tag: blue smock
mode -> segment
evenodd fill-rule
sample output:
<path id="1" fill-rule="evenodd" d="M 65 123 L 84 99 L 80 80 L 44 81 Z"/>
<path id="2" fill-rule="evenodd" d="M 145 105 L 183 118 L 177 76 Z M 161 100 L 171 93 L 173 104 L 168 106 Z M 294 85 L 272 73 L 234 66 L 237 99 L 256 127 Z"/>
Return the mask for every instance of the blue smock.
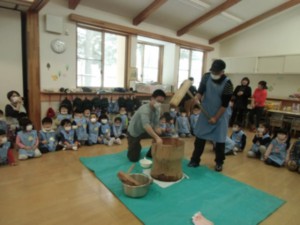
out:
<path id="1" fill-rule="evenodd" d="M 200 139 L 209 140 L 219 143 L 225 143 L 226 138 L 227 134 L 229 119 L 228 110 L 225 111 L 218 120 L 216 124 L 212 124 L 208 123 L 208 119 L 204 115 L 203 113 L 200 113 L 195 129 L 194 133 L 196 137 Z M 210 116 L 214 116 L 218 111 L 222 105 L 222 101 L 221 98 L 225 85 L 229 79 L 227 77 L 220 83 L 214 83 L 210 75 L 206 82 L 206 89 L 203 95 L 203 99 L 202 104 L 203 108 L 207 111 Z"/>

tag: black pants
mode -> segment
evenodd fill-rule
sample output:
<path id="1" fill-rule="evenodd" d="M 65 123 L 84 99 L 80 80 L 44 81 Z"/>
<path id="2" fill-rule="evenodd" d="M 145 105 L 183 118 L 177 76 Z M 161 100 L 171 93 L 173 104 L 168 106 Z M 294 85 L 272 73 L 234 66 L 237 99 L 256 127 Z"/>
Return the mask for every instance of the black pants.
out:
<path id="1" fill-rule="evenodd" d="M 257 129 L 259 126 L 259 125 L 262 115 L 263 115 L 264 107 L 256 107 L 252 109 L 249 114 L 249 121 L 251 125 L 256 124 L 255 125 Z M 255 123 L 254 122 L 254 115 L 256 115 L 256 119 Z"/>
<path id="2" fill-rule="evenodd" d="M 231 126 L 236 122 L 240 124 L 243 124 L 244 115 L 246 115 L 247 111 L 247 109 L 245 108 L 233 108 L 232 115 L 230 120 L 230 124 Z"/>
<path id="3" fill-rule="evenodd" d="M 150 137 L 150 135 L 146 133 L 144 133 L 141 135 L 137 137 L 132 137 L 128 132 L 127 134 L 128 146 L 128 150 L 127 155 L 128 159 L 132 162 L 137 162 L 140 158 L 140 154 L 142 147 L 140 143 L 141 139 L 151 138 Z"/>
<path id="4" fill-rule="evenodd" d="M 200 163 L 202 153 L 203 153 L 206 141 L 207 140 L 201 139 L 200 140 L 197 136 L 194 143 L 194 150 L 191 159 L 191 161 L 197 163 L 197 164 Z M 225 143 L 216 143 L 215 152 L 215 160 L 216 164 L 221 165 L 224 163 L 225 157 Z"/>

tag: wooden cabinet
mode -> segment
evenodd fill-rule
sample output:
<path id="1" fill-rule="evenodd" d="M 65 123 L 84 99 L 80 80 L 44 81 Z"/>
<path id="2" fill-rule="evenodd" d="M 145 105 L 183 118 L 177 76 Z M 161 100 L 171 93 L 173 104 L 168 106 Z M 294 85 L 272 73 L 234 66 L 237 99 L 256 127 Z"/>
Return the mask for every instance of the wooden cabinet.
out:
<path id="1" fill-rule="evenodd" d="M 285 62 L 284 69 L 284 73 L 291 73 L 291 74 L 295 73 L 300 74 L 300 55 L 287 55 L 289 56 L 285 56 Z"/>
<path id="2" fill-rule="evenodd" d="M 239 58 L 225 58 L 224 60 L 226 64 L 226 73 L 240 73 L 251 74 L 255 72 L 257 58 L 255 57 L 243 57 Z"/>
<path id="3" fill-rule="evenodd" d="M 258 57 L 258 60 L 256 73 L 269 73 L 267 74 L 273 73 L 278 74 L 283 73 L 283 70 L 285 61 L 285 57 L 283 56 L 272 56 L 270 57 Z"/>
<path id="4" fill-rule="evenodd" d="M 233 57 L 223 58 L 226 64 L 226 73 L 231 74 L 300 74 L 300 54 L 295 55 L 291 55 L 273 56 L 251 57 Z"/>

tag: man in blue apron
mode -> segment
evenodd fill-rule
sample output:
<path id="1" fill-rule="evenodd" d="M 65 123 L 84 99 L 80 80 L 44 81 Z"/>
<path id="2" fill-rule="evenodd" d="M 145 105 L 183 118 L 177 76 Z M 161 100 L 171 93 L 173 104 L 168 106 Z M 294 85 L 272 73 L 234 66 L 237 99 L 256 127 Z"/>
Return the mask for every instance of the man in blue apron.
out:
<path id="1" fill-rule="evenodd" d="M 217 172 L 222 171 L 224 159 L 225 159 L 225 142 L 227 134 L 229 119 L 228 111 L 229 103 L 233 93 L 233 86 L 231 82 L 224 72 L 226 65 L 224 61 L 218 59 L 213 62 L 209 73 L 204 74 L 199 87 L 198 92 L 195 97 L 196 101 L 201 101 L 202 105 L 209 115 L 209 119 L 204 113 L 200 113 L 195 129 L 194 133 L 196 137 L 194 145 L 194 150 L 190 161 L 188 165 L 190 167 L 198 167 L 200 162 L 200 158 L 203 152 L 205 145 L 207 139 L 216 143 L 215 153 L 216 155 L 215 160 L 216 164 L 215 169 Z"/>

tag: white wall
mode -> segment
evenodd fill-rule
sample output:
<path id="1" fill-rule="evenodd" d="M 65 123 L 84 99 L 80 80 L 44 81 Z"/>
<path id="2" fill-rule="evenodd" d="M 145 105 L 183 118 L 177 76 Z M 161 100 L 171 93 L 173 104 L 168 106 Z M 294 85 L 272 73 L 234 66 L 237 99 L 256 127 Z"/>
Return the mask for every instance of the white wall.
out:
<path id="1" fill-rule="evenodd" d="M 236 35 L 221 42 L 220 47 L 220 57 L 256 56 L 282 55 L 284 54 L 300 54 L 300 45 L 299 41 L 300 33 L 300 5 L 295 7 L 289 10 L 260 23 L 253 27 L 241 32 Z"/>
<path id="2" fill-rule="evenodd" d="M 8 91 L 12 90 L 16 90 L 23 96 L 23 85 L 22 62 L 22 57 L 21 34 L 21 17 L 19 12 L 0 8 L 0 65 L 1 70 L 0 71 L 1 82 L 0 83 L 0 109 L 4 110 L 8 100 L 6 96 Z"/>
<path id="3" fill-rule="evenodd" d="M 219 50 L 220 57 L 237 57 L 260 56 L 287 55 L 292 54 L 300 54 L 300 44 L 299 40 L 300 34 L 300 6 L 295 7 L 265 21 L 264 21 L 257 25 L 237 34 L 236 35 L 221 42 Z M 300 91 L 300 74 L 292 74 L 294 75 L 286 74 L 247 74 L 251 82 L 251 86 L 253 90 L 257 87 L 257 83 L 261 80 L 266 80 L 268 84 L 269 88 L 268 92 L 270 97 L 287 97 L 292 94 Z M 240 74 L 231 74 L 229 75 L 235 86 L 236 85 L 240 84 L 240 80 L 245 76 Z"/>
<path id="4" fill-rule="evenodd" d="M 287 74 L 283 75 L 267 74 L 260 75 L 262 74 L 243 75 L 239 74 L 231 74 L 227 75 L 229 76 L 234 85 L 235 86 L 240 84 L 242 78 L 246 76 L 250 79 L 250 85 L 252 89 L 252 91 L 254 91 L 259 81 L 263 80 L 267 81 L 268 91 L 268 97 L 281 98 L 288 98 L 290 94 L 291 95 L 295 93 L 300 93 L 300 75 L 291 75 Z"/>

